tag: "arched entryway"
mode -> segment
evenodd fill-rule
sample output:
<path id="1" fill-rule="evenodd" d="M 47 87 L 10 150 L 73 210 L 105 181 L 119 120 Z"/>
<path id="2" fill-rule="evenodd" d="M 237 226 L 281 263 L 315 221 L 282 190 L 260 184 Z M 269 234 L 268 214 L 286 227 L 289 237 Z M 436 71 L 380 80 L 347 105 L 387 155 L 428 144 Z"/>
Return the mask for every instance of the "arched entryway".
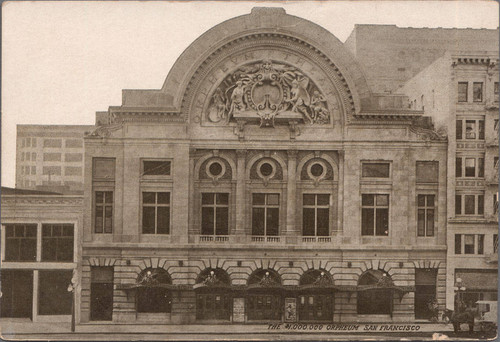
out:
<path id="1" fill-rule="evenodd" d="M 136 309 L 138 313 L 170 313 L 171 311 L 172 296 L 170 288 L 172 284 L 171 278 L 167 271 L 161 268 L 145 268 L 139 275 L 137 279 L 137 284 L 140 285 L 137 289 L 136 304 Z"/>
<path id="2" fill-rule="evenodd" d="M 282 301 L 282 281 L 280 275 L 275 271 L 271 269 L 258 269 L 251 274 L 248 280 L 248 288 L 246 300 L 247 304 L 247 320 L 261 321 L 281 320 L 283 302 Z"/>
<path id="3" fill-rule="evenodd" d="M 298 296 L 298 318 L 300 322 L 315 321 L 323 321 L 325 322 L 333 320 L 334 295 L 333 294 L 333 281 L 331 275 L 325 270 L 307 270 L 301 277 L 299 282 L 300 288 L 300 292 Z"/>
<path id="4" fill-rule="evenodd" d="M 368 270 L 361 275 L 358 281 L 357 304 L 357 314 L 388 315 L 392 314 L 394 286 L 390 275 L 386 272 L 379 270 Z"/>
<path id="5" fill-rule="evenodd" d="M 196 291 L 196 320 L 222 320 L 229 321 L 231 314 L 231 302 L 232 296 L 229 290 L 231 283 L 228 273 L 222 269 L 218 268 L 207 268 L 200 273 L 196 281 L 195 289 Z"/>

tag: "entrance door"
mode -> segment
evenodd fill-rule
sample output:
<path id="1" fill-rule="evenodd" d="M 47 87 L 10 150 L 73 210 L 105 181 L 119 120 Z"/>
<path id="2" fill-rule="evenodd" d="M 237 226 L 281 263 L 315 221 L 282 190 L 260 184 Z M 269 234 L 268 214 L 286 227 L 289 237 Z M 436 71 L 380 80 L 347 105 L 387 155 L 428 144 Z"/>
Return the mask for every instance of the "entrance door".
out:
<path id="1" fill-rule="evenodd" d="M 2 295 L 0 304 L 1 308 L 1 317 L 32 318 L 33 292 L 33 271 L 7 270 L 1 270 L 1 287 Z"/>
<path id="2" fill-rule="evenodd" d="M 112 320 L 113 304 L 113 267 L 91 267 L 91 293 L 90 304 L 91 310 L 90 320 Z"/>
<path id="3" fill-rule="evenodd" d="M 334 318 L 332 316 L 333 312 L 332 308 L 333 306 L 332 299 L 331 295 L 308 294 L 299 296 L 299 321 L 330 321 Z"/>
<path id="4" fill-rule="evenodd" d="M 276 295 L 252 294 L 247 297 L 248 317 L 249 320 L 281 320 L 281 302 L 280 297 Z"/>
<path id="5" fill-rule="evenodd" d="M 230 320 L 230 297 L 221 293 L 217 293 L 213 294 L 197 294 L 197 306 L 196 310 L 197 314 L 197 319 L 207 319 L 226 320 Z"/>
<path id="6" fill-rule="evenodd" d="M 415 319 L 430 319 L 432 314 L 429 308 L 429 303 L 433 301 L 436 297 L 436 283 L 437 269 L 415 269 L 415 300 L 414 304 L 415 310 Z"/>

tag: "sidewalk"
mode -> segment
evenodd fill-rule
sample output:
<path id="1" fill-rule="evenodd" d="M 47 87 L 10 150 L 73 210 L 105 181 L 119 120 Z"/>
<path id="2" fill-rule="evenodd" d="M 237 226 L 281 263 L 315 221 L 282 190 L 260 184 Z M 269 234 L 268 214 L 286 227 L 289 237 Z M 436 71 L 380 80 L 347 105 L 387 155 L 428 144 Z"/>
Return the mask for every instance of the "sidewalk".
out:
<path id="1" fill-rule="evenodd" d="M 281 323 L 270 328 L 269 324 L 199 324 L 177 325 L 137 324 L 106 324 L 86 323 L 77 325 L 75 333 L 92 334 L 187 334 L 256 334 L 321 334 L 325 333 L 330 334 L 383 334 L 404 333 L 409 334 L 418 333 L 450 332 L 454 329 L 451 324 L 437 323 L 396 323 L 385 324 L 353 323 L 309 324 Z M 2 336 L 11 335 L 25 335 L 29 334 L 38 335 L 48 334 L 71 333 L 70 323 L 43 323 L 23 322 L 4 319 L 0 319 L 0 329 Z M 365 326 L 372 326 L 372 330 L 366 330 Z"/>

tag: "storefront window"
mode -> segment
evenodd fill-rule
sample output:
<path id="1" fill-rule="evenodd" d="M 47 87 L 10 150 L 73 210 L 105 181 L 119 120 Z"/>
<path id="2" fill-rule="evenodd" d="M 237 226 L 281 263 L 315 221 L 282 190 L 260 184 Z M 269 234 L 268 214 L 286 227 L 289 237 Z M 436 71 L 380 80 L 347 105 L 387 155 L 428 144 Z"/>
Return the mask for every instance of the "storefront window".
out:
<path id="1" fill-rule="evenodd" d="M 72 293 L 67 290 L 72 278 L 72 271 L 49 271 L 39 270 L 39 306 L 38 310 L 40 315 L 71 315 Z"/>
<path id="2" fill-rule="evenodd" d="M 66 261 L 70 262 L 73 261 L 74 243 L 74 229 L 73 225 L 67 224 L 42 224 L 42 261 Z"/>
<path id="3" fill-rule="evenodd" d="M 17 224 L 13 225 L 5 225 L 5 261 L 36 261 L 37 231 L 37 225 L 29 224 Z"/>

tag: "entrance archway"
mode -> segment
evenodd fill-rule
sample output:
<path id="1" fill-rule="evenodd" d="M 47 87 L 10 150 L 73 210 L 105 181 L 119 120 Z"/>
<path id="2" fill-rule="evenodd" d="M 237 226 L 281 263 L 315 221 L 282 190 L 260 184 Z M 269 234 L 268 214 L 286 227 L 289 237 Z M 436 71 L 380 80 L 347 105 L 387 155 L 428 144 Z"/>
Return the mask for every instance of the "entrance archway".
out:
<path id="1" fill-rule="evenodd" d="M 388 273 L 380 270 L 368 270 L 360 276 L 358 282 L 357 305 L 357 314 L 389 315 L 392 313 L 393 299 L 392 279 Z"/>
<path id="2" fill-rule="evenodd" d="M 298 297 L 298 317 L 299 321 L 333 321 L 333 316 L 334 298 L 332 290 L 333 281 L 331 275 L 325 270 L 307 270 L 301 277 L 299 283 L 301 290 Z"/>
<path id="3" fill-rule="evenodd" d="M 281 285 L 282 281 L 280 275 L 275 271 L 271 269 L 258 269 L 251 274 L 248 281 L 247 304 L 247 316 L 248 320 L 261 321 L 280 320 L 281 318 L 283 304 L 282 299 L 282 289 Z"/>
<path id="4" fill-rule="evenodd" d="M 139 275 L 137 281 L 141 286 L 137 288 L 136 309 L 138 313 L 171 313 L 171 307 L 172 297 L 171 292 L 168 286 L 172 284 L 171 278 L 166 270 L 159 268 L 145 268 Z"/>
<path id="5" fill-rule="evenodd" d="M 231 283 L 229 275 L 223 269 L 217 268 L 207 268 L 200 273 L 196 281 L 195 290 L 196 288 L 196 316 L 197 320 L 230 320 L 231 310 L 231 303 L 232 295 L 228 290 Z"/>

